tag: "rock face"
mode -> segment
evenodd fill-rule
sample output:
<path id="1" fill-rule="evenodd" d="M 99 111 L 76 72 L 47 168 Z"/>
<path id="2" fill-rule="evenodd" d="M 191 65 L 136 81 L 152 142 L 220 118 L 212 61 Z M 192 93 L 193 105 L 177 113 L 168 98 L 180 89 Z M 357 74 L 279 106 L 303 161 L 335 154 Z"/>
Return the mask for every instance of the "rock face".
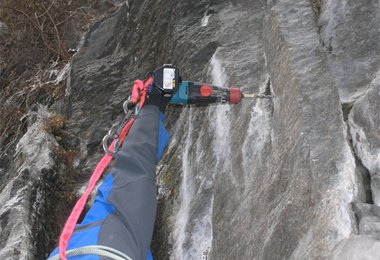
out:
<path id="1" fill-rule="evenodd" d="M 36 234 L 42 229 L 50 231 L 50 227 L 45 228 L 41 227 L 45 224 L 52 225 L 51 219 L 41 219 L 41 215 L 47 209 L 52 202 L 46 200 L 45 196 L 50 196 L 49 190 L 53 187 L 52 179 L 58 170 L 60 164 L 54 159 L 53 154 L 58 145 L 53 135 L 46 130 L 46 122 L 51 115 L 45 107 L 39 107 L 37 111 L 29 115 L 29 125 L 28 130 L 25 134 L 19 141 L 17 145 L 15 159 L 15 167 L 10 168 L 4 177 L 6 177 L 6 182 L 2 181 L 2 187 L 0 197 L 1 210 L 0 208 L 1 224 L 0 259 L 32 259 L 42 251 L 47 249 L 45 248 L 47 241 L 41 241 L 38 244 L 34 242 L 38 239 L 46 240 L 46 237 L 40 237 Z M 52 195 L 50 199 L 56 199 Z M 49 186 L 45 183 L 50 181 Z M 40 248 L 35 248 L 37 244 Z"/>
<path id="2" fill-rule="evenodd" d="M 287 1 L 274 4 L 265 15 L 264 37 L 267 68 L 271 81 L 273 100 L 273 109 L 270 119 L 270 125 L 264 145 L 255 147 L 256 141 L 252 141 L 254 154 L 262 154 L 262 160 L 252 160 L 251 181 L 243 191 L 234 188 L 240 185 L 238 179 L 235 184 L 231 181 L 225 182 L 225 176 L 218 174 L 220 186 L 215 187 L 214 212 L 214 238 L 211 257 L 217 259 L 221 258 L 270 259 L 290 258 L 299 259 L 326 258 L 338 241 L 350 235 L 353 230 L 353 220 L 350 214 L 349 205 L 356 195 L 355 178 L 355 160 L 346 141 L 346 133 L 338 93 L 328 69 L 326 56 L 320 45 L 310 1 Z M 247 232 L 248 236 L 239 236 L 243 232 Z M 233 247 L 235 243 L 242 246 Z M 239 164 L 237 160 L 233 164 Z"/>
<path id="3" fill-rule="evenodd" d="M 357 154 L 363 164 L 369 171 L 371 175 L 372 196 L 375 204 L 380 207 L 380 117 L 379 113 L 380 109 L 380 74 L 378 73 L 372 81 L 366 94 L 356 102 L 351 111 L 349 117 L 349 123 L 354 147 Z"/>
<path id="4" fill-rule="evenodd" d="M 337 1 L 326 0 L 322 7 L 320 22 L 320 29 L 322 44 L 326 49 L 328 53 L 329 65 L 329 69 L 334 77 L 337 86 L 343 103 L 347 103 L 352 102 L 364 94 L 372 79 L 371 75 L 375 74 L 380 66 L 380 62 L 377 56 L 380 50 L 380 46 L 378 40 L 380 36 L 380 32 L 377 25 L 379 24 L 380 18 L 378 14 L 380 10 L 380 3 L 377 1 L 355 1 L 345 0 L 337 2 Z"/>
<path id="5" fill-rule="evenodd" d="M 379 248 L 380 244 L 378 240 L 375 240 L 368 237 L 362 236 L 353 236 L 352 238 L 344 240 L 334 251 L 334 255 L 331 259 L 335 260 L 344 259 L 376 259 L 380 258 L 380 253 Z"/>
<path id="6" fill-rule="evenodd" d="M 159 205 L 152 250 L 156 259 L 328 259 L 345 259 L 347 255 L 377 259 L 380 229 L 380 136 L 379 132 L 380 86 L 378 72 L 380 61 L 375 54 L 379 52 L 378 1 L 245 0 L 241 1 L 163 1 L 145 0 L 124 2 L 117 12 L 94 25 L 84 39 L 83 45 L 71 61 L 66 86 L 65 110 L 58 104 L 47 109 L 65 111 L 67 119 L 61 144 L 78 149 L 73 166 L 79 177 L 75 187 L 82 187 L 103 152 L 99 143 L 109 128 L 122 114 L 122 103 L 129 94 L 133 80 L 144 77 L 145 73 L 165 63 L 172 63 L 178 66 L 184 79 L 209 82 L 226 87 L 233 85 L 241 86 L 245 92 L 271 94 L 273 99 L 243 100 L 240 104 L 205 107 L 167 108 L 167 123 L 172 139 L 158 168 L 158 195 Z M 51 206 L 40 201 L 47 201 L 47 197 L 37 198 L 26 188 L 24 193 L 10 193 L 5 183 L 12 181 L 16 173 L 25 177 L 19 187 L 26 187 L 29 180 L 46 172 L 53 176 L 62 176 L 63 166 L 50 155 L 42 159 L 19 148 L 17 166 L 8 161 L 0 199 L 2 227 L 0 256 L 10 259 L 38 259 L 52 248 L 45 248 L 39 252 L 30 231 L 44 222 L 41 212 Z M 28 131 L 19 143 L 36 142 L 43 151 L 51 151 L 59 144 L 49 131 L 39 133 L 40 139 L 32 139 L 29 131 L 35 129 L 31 123 Z M 37 203 L 35 222 L 21 216 Z M 18 199 L 23 206 L 10 211 L 9 204 Z M 15 230 L 23 230 L 22 242 L 12 235 Z M 51 244 L 48 237 L 42 237 L 43 245 Z M 26 248 L 22 253 L 15 251 L 14 246 Z M 18 221 L 8 221 L 7 216 L 17 216 Z M 37 181 L 33 189 L 41 189 L 42 183 Z M 61 216 L 70 214 L 67 208 Z"/>

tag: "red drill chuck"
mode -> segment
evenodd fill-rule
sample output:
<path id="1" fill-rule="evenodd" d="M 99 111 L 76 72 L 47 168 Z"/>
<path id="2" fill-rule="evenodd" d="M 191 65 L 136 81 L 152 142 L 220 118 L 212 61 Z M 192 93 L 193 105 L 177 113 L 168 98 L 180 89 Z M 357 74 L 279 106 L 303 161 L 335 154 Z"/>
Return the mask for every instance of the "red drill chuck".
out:
<path id="1" fill-rule="evenodd" d="M 240 102 L 242 98 L 242 93 L 240 88 L 236 87 L 232 87 L 230 88 L 229 89 L 229 103 L 233 104 L 237 104 L 240 103 Z"/>

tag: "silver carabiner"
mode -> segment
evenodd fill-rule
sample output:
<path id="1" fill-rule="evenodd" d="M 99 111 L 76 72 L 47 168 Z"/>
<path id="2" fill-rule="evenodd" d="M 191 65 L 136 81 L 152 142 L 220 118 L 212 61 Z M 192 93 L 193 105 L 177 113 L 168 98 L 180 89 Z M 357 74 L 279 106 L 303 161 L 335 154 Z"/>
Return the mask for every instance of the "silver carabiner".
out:
<path id="1" fill-rule="evenodd" d="M 117 156 L 116 155 L 116 153 L 109 150 L 108 146 L 108 142 L 110 138 L 116 139 L 112 136 L 111 129 L 108 134 L 103 137 L 102 143 L 104 151 L 109 155 L 113 157 Z"/>
<path id="2" fill-rule="evenodd" d="M 124 112 L 126 115 L 122 121 L 121 120 L 119 124 L 114 124 L 109 131 L 108 134 L 103 137 L 102 141 L 102 145 L 105 152 L 109 155 L 113 157 L 115 157 L 118 149 L 118 141 L 119 141 L 118 137 L 123 127 L 127 121 L 125 120 L 130 118 L 132 114 L 134 108 L 135 115 L 137 115 L 139 111 L 139 104 L 133 105 L 131 101 L 132 99 L 130 95 L 127 100 L 123 103 L 123 108 Z M 114 140 L 116 140 L 114 150 L 113 152 L 109 150 L 108 145 L 108 143 L 111 138 Z"/>
<path id="3" fill-rule="evenodd" d="M 127 100 L 123 103 L 123 109 L 125 114 L 127 114 L 129 110 L 130 110 L 135 106 L 132 103 L 132 98 L 130 95 Z"/>

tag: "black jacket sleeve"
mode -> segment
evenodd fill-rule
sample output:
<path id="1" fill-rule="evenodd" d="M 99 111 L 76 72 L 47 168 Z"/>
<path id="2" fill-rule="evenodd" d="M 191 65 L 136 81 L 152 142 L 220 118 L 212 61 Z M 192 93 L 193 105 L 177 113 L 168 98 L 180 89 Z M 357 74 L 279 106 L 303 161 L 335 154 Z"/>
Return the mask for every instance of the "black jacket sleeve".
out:
<path id="1" fill-rule="evenodd" d="M 155 180 L 157 159 L 158 141 L 160 122 L 160 112 L 157 106 L 149 105 L 145 105 L 141 111 L 139 116 L 133 124 L 127 136 L 112 168 L 111 173 L 113 178 L 111 190 L 108 197 L 107 202 L 113 206 L 115 210 L 112 214 L 108 215 L 101 225 L 98 241 L 98 244 L 108 246 L 116 249 L 128 255 L 133 259 L 139 259 L 146 260 L 152 236 L 156 213 L 156 184 Z"/>

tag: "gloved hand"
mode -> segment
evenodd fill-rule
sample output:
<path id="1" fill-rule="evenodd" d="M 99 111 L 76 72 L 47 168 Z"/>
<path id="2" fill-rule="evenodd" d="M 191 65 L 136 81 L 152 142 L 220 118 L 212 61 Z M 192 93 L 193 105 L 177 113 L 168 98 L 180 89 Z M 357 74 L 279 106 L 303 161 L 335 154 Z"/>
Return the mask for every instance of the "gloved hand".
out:
<path id="1" fill-rule="evenodd" d="M 146 101 L 145 100 L 145 105 L 153 105 L 157 106 L 162 113 L 164 113 L 167 105 L 170 102 L 171 98 L 172 97 L 165 97 L 155 86 L 154 88 L 154 83 L 150 83 L 148 87 Z"/>
<path id="2" fill-rule="evenodd" d="M 152 75 L 148 74 L 147 78 L 143 81 L 139 80 L 136 80 L 132 88 L 132 92 L 130 104 L 131 107 L 139 103 L 141 108 L 145 105 L 153 105 L 157 106 L 162 113 L 164 113 L 167 105 L 171 101 L 172 96 L 164 96 L 160 91 L 154 84 Z"/>

